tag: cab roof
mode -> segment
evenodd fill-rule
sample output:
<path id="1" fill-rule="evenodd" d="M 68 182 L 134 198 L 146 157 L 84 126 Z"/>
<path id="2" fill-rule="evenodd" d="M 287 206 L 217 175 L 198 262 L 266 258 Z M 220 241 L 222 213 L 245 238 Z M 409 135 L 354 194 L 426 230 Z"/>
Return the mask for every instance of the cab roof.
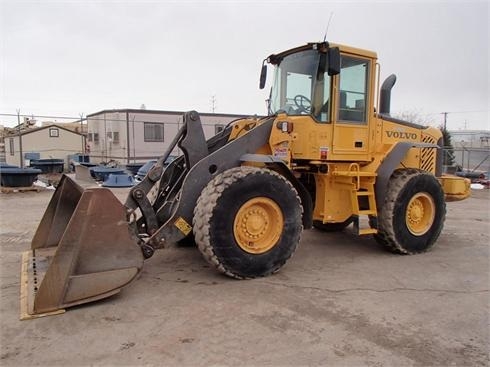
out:
<path id="1" fill-rule="evenodd" d="M 283 58 L 289 55 L 299 52 L 314 49 L 324 49 L 325 53 L 328 48 L 338 47 L 341 53 L 345 53 L 377 59 L 377 54 L 373 51 L 357 48 L 345 45 L 338 44 L 326 42 L 315 42 L 313 43 L 308 43 L 304 45 L 286 50 L 280 53 L 276 54 L 271 54 L 267 59 L 268 62 L 272 64 L 276 64 L 280 63 Z"/>

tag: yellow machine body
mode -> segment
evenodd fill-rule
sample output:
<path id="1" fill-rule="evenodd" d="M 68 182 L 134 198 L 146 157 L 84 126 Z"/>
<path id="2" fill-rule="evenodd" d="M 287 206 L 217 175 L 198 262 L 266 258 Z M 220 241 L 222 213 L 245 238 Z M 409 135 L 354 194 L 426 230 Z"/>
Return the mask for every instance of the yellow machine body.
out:
<path id="1" fill-rule="evenodd" d="M 311 86 L 311 113 L 318 103 L 317 110 L 326 99 L 329 103 L 329 109 L 322 114 L 309 113 L 294 115 L 279 112 L 275 120 L 268 145 L 261 148 L 257 153 L 270 154 L 283 160 L 296 175 L 308 175 L 315 180 L 315 198 L 313 219 L 327 223 L 343 222 L 353 216 L 366 215 L 375 217 L 377 213 L 375 193 L 375 186 L 379 170 L 384 161 L 399 143 L 413 143 L 394 168 L 413 168 L 436 175 L 444 190 L 447 201 L 463 200 L 470 195 L 470 180 L 455 176 L 443 175 L 437 167 L 443 148 L 441 130 L 429 126 L 425 127 L 391 117 L 388 113 L 380 113 L 379 71 L 376 52 L 331 43 L 330 47 L 339 48 L 341 61 L 361 63 L 365 70 L 363 90 L 350 91 L 344 89 L 350 86 L 342 83 L 343 74 L 332 76 L 328 86 L 321 82 Z M 244 126 L 250 125 L 249 119 L 235 124 L 236 131 L 243 133 L 247 131 Z M 277 77 L 275 82 L 285 84 L 292 73 L 288 72 L 287 77 Z M 344 94 L 350 94 L 361 98 L 346 103 Z M 362 234 L 376 233 L 376 229 L 370 228 L 358 232 Z M 319 168 L 314 172 L 310 171 L 313 165 Z M 237 136 L 232 134 L 231 140 Z"/>

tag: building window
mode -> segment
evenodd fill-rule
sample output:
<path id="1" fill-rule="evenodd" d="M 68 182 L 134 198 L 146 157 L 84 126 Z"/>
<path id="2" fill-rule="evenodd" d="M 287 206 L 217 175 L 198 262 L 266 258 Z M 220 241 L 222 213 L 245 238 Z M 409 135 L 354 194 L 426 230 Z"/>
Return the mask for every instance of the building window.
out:
<path id="1" fill-rule="evenodd" d="M 94 133 L 90 132 L 87 135 L 87 141 L 90 142 L 98 143 L 99 141 L 99 137 L 98 133 Z"/>
<path id="2" fill-rule="evenodd" d="M 145 122 L 144 125 L 144 141 L 147 142 L 163 142 L 164 140 L 164 124 L 160 123 L 151 123 Z"/>
<path id="3" fill-rule="evenodd" d="M 110 141 L 115 144 L 118 144 L 119 142 L 119 132 L 107 132 L 107 137 L 109 142 Z"/>
<path id="4" fill-rule="evenodd" d="M 223 131 L 225 127 L 224 126 L 224 125 L 219 124 L 215 124 L 215 135 L 216 135 Z"/>
<path id="5" fill-rule="evenodd" d="M 12 155 L 13 156 L 15 152 L 14 149 L 14 140 L 15 139 L 11 138 L 9 140 L 9 147 L 10 155 Z"/>
<path id="6" fill-rule="evenodd" d="M 49 136 L 52 137 L 59 137 L 59 129 L 57 128 L 49 128 Z"/>

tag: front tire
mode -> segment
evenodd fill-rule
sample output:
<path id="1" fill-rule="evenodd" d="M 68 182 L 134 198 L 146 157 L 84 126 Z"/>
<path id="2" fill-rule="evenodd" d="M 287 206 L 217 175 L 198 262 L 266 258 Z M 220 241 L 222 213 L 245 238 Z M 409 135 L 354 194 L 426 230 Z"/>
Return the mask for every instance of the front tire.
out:
<path id="1" fill-rule="evenodd" d="M 439 236 L 444 224 L 446 209 L 444 195 L 441 185 L 433 175 L 420 170 L 412 169 L 396 170 L 390 179 L 384 204 L 379 213 L 376 223 L 379 231 L 375 236 L 376 240 L 392 251 L 403 254 L 413 254 L 425 252 L 431 248 Z"/>
<path id="2" fill-rule="evenodd" d="M 193 227 L 195 240 L 204 258 L 221 272 L 229 276 L 240 279 L 266 276 L 279 270 L 293 254 L 299 242 L 302 229 L 302 207 L 298 194 L 290 182 L 274 171 L 252 167 L 244 166 L 230 169 L 216 176 L 201 193 L 194 211 Z"/>

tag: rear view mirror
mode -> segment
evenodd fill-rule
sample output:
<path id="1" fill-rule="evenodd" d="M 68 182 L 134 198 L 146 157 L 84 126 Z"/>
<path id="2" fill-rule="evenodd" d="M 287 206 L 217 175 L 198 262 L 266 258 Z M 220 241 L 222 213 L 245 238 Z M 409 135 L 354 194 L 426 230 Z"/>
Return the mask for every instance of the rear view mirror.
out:
<path id="1" fill-rule="evenodd" d="M 265 59 L 261 69 L 260 79 L 259 86 L 260 89 L 263 89 L 265 86 L 267 75 L 267 66 L 265 63 Z"/>
<path id="2" fill-rule="evenodd" d="M 340 52 L 338 47 L 334 47 L 336 48 L 331 48 L 329 49 L 327 54 L 328 62 L 328 75 L 331 76 L 338 75 L 340 72 Z"/>

